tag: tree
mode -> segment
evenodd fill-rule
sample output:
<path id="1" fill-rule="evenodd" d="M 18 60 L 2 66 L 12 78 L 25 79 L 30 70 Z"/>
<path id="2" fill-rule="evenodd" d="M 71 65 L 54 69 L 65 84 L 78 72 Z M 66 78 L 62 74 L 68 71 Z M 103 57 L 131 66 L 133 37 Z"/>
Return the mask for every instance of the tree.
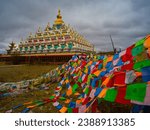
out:
<path id="1" fill-rule="evenodd" d="M 9 44 L 9 49 L 7 50 L 7 54 L 11 54 L 13 50 L 17 49 L 16 48 L 16 44 L 12 41 L 13 42 Z"/>

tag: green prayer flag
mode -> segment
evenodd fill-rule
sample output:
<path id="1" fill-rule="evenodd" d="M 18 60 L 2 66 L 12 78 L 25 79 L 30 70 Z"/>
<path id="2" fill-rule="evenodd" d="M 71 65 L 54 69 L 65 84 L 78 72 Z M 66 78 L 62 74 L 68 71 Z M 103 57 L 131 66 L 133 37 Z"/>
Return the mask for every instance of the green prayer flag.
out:
<path id="1" fill-rule="evenodd" d="M 74 84 L 72 88 L 72 92 L 75 93 L 76 89 L 79 87 L 78 84 Z"/>
<path id="2" fill-rule="evenodd" d="M 54 99 L 54 96 L 50 96 L 49 98 L 50 100 Z"/>
<path id="3" fill-rule="evenodd" d="M 140 54 L 144 51 L 144 47 L 142 43 L 141 45 L 137 46 L 132 49 L 132 56 L 135 56 Z"/>
<path id="4" fill-rule="evenodd" d="M 38 103 L 42 101 L 39 100 L 35 100 L 34 103 Z"/>
<path id="5" fill-rule="evenodd" d="M 75 61 L 72 65 L 73 67 L 77 66 L 77 63 Z"/>
<path id="6" fill-rule="evenodd" d="M 72 108 L 68 108 L 68 113 L 72 113 Z"/>
<path id="7" fill-rule="evenodd" d="M 82 79 L 80 78 L 79 77 L 78 82 L 82 83 Z"/>
<path id="8" fill-rule="evenodd" d="M 45 102 L 40 102 L 36 104 L 39 106 L 45 104 L 43 103 Z"/>
<path id="9" fill-rule="evenodd" d="M 65 97 L 61 97 L 58 99 L 62 100 L 66 100 L 66 98 Z"/>
<path id="10" fill-rule="evenodd" d="M 106 56 L 103 60 L 103 63 L 107 61 L 107 57 Z"/>
<path id="11" fill-rule="evenodd" d="M 145 38 L 144 38 L 140 40 L 135 43 L 135 47 L 143 44 L 145 40 Z"/>
<path id="12" fill-rule="evenodd" d="M 98 81 L 98 87 L 101 87 L 102 82 L 101 79 Z"/>
<path id="13" fill-rule="evenodd" d="M 141 68 L 150 66 L 150 60 L 142 60 L 144 61 L 136 62 L 133 67 L 135 69 L 133 70 L 141 71 Z"/>
<path id="14" fill-rule="evenodd" d="M 74 62 L 70 62 L 70 65 L 73 66 Z"/>
<path id="15" fill-rule="evenodd" d="M 100 104 L 103 100 L 103 98 L 98 98 L 98 104 Z"/>
<path id="16" fill-rule="evenodd" d="M 146 88 L 147 84 L 145 83 L 135 83 L 137 84 L 132 84 L 127 86 L 125 99 L 133 100 L 141 102 L 144 102 L 144 100 L 146 93 Z"/>
<path id="17" fill-rule="evenodd" d="M 84 93 L 87 94 L 89 93 L 89 88 L 87 86 Z"/>
<path id="18" fill-rule="evenodd" d="M 90 84 L 90 79 L 93 77 L 92 74 L 89 74 L 88 77 L 88 81 L 87 82 L 89 86 Z"/>
<path id="19" fill-rule="evenodd" d="M 116 98 L 117 94 L 117 90 L 113 88 L 109 89 L 108 89 L 104 98 L 106 101 L 114 102 Z"/>

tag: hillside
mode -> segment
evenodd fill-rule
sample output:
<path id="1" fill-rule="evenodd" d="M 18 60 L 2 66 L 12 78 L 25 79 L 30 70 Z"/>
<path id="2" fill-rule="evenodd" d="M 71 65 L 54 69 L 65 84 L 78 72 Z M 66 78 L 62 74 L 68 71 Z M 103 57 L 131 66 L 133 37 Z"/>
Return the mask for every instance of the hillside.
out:
<path id="1" fill-rule="evenodd" d="M 150 35 L 143 38 L 119 53 L 110 56 L 96 55 L 92 57 L 85 55 L 74 55 L 69 62 L 58 67 L 52 71 L 39 77 L 40 78 L 14 83 L 9 83 L 1 84 L 1 101 L 6 95 L 10 96 L 17 91 L 24 90 L 29 92 L 34 90 L 38 91 L 41 87 L 45 88 L 49 87 L 48 89 L 50 93 L 52 92 L 53 94 L 49 94 L 46 98 L 45 96 L 37 97 L 37 100 L 30 99 L 27 101 L 20 101 L 19 106 L 11 106 L 9 112 L 15 112 L 19 109 L 20 110 L 16 112 L 29 112 L 36 108 L 50 104 L 55 107 L 54 111 L 49 110 L 46 112 L 72 112 L 70 113 L 95 112 L 149 112 L 150 98 L 149 94 L 150 90 Z M 58 83 L 56 87 L 52 86 L 52 82 Z M 116 109 L 116 111 L 111 111 L 111 109 Z M 105 111 L 103 109 L 105 105 Z"/>

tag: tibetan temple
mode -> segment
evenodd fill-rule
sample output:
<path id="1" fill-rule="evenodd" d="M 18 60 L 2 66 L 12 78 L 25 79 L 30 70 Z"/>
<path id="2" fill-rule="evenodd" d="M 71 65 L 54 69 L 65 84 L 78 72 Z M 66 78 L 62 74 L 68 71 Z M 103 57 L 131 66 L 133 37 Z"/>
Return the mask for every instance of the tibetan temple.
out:
<path id="1" fill-rule="evenodd" d="M 78 53 L 89 53 L 94 52 L 94 46 L 87 41 L 84 37 L 77 32 L 71 27 L 70 26 L 65 24 L 62 18 L 60 10 L 58 10 L 58 14 L 57 17 L 52 26 L 51 27 L 49 22 L 43 31 L 41 31 L 43 30 L 39 27 L 37 32 L 33 35 L 31 32 L 29 36 L 28 36 L 26 40 L 24 40 L 22 39 L 18 45 L 18 46 L 13 42 L 9 44 L 9 49 L 7 49 L 7 55 L 12 55 L 16 54 L 19 55 L 19 61 L 22 62 L 26 62 L 28 61 L 33 62 L 40 61 L 45 62 L 49 61 L 52 62 L 56 62 L 60 61 L 65 62 L 69 60 L 74 54 Z"/>

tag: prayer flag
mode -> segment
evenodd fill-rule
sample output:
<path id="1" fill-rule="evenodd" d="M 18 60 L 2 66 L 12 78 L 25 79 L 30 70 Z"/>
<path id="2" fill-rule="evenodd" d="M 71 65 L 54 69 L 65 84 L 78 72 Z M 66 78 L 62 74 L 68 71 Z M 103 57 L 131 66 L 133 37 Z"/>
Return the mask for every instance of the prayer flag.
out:
<path id="1" fill-rule="evenodd" d="M 146 83 L 138 83 L 134 84 L 131 84 L 127 86 L 126 94 L 125 98 L 128 99 L 138 101 L 143 102 L 146 94 Z"/>

